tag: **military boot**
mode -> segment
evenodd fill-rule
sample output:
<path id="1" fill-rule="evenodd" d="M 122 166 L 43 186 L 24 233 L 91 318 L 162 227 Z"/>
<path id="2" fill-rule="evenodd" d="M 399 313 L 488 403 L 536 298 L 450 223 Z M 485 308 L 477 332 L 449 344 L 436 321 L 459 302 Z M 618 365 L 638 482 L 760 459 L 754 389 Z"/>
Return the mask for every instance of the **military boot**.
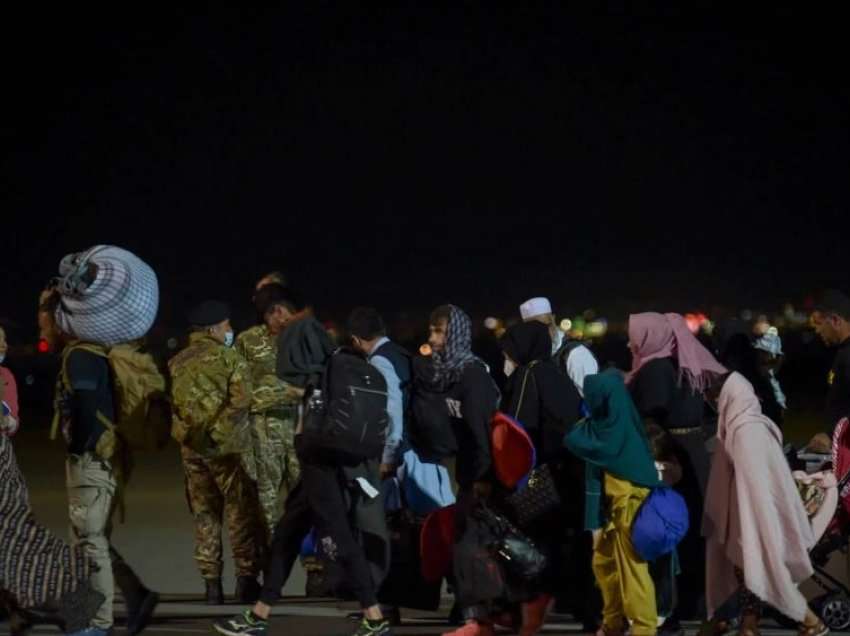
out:
<path id="1" fill-rule="evenodd" d="M 256 578 L 251 576 L 238 576 L 236 583 L 235 596 L 237 601 L 244 604 L 253 604 L 258 600 L 262 589 Z"/>
<path id="2" fill-rule="evenodd" d="M 222 582 L 220 578 L 216 578 L 214 579 L 205 579 L 206 587 L 206 605 L 222 605 L 224 601 Z"/>

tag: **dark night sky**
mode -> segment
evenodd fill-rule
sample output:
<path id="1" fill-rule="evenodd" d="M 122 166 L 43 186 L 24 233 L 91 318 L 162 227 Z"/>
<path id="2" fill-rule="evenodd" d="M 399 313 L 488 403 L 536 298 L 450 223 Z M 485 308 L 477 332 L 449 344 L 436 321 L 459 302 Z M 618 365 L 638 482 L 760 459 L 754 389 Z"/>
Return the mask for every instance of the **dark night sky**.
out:
<path id="1" fill-rule="evenodd" d="M 266 269 L 281 266 L 317 305 L 338 313 L 357 303 L 417 311 L 447 299 L 480 312 L 513 306 L 532 294 L 548 293 L 572 309 L 618 301 L 664 309 L 720 302 L 778 302 L 824 284 L 850 286 L 843 225 L 849 207 L 847 38 L 833 14 L 771 6 L 752 16 L 718 10 L 708 3 L 638 12 L 548 5 L 496 10 L 465 3 L 453 9 L 401 6 L 366 12 L 364 5 L 309 2 L 301 9 L 218 8 L 81 14 L 37 12 L 2 19 L 3 100 L 0 202 L 3 242 L 1 315 L 30 322 L 35 295 L 63 255 L 101 241 L 131 248 L 153 265 L 163 281 L 163 321 L 179 324 L 185 303 L 211 294 L 246 305 L 253 280 Z"/>

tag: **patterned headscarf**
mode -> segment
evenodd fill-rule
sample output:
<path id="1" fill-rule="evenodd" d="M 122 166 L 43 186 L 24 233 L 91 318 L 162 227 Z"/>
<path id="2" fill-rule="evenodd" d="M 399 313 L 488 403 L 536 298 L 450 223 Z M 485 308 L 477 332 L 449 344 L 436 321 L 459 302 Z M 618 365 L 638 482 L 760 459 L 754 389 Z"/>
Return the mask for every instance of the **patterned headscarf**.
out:
<path id="1" fill-rule="evenodd" d="M 445 348 L 441 351 L 433 353 L 435 375 L 436 379 L 450 383 L 457 381 L 465 368 L 471 363 L 479 359 L 471 352 L 472 330 L 471 318 L 460 308 L 449 304 L 450 312 L 447 327 Z"/>

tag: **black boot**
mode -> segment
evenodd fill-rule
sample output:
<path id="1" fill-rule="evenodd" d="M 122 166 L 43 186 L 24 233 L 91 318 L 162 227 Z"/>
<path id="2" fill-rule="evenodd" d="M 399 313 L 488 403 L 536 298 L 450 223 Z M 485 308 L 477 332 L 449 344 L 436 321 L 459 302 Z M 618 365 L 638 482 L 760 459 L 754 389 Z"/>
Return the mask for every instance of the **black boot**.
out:
<path id="1" fill-rule="evenodd" d="M 150 590 L 144 588 L 141 596 L 139 600 L 131 606 L 128 603 L 127 610 L 127 629 L 129 636 L 135 636 L 144 630 L 150 622 L 153 616 L 156 607 L 159 601 L 159 594 Z M 209 587 L 208 589 L 208 599 L 209 597 Z"/>
<path id="2" fill-rule="evenodd" d="M 222 584 L 220 577 L 213 579 L 205 579 L 206 587 L 206 605 L 220 605 L 224 604 L 224 598 Z"/>
<path id="3" fill-rule="evenodd" d="M 261 587 L 256 578 L 252 576 L 238 576 L 236 582 L 235 597 L 238 602 L 245 604 L 254 604 L 260 597 Z"/>

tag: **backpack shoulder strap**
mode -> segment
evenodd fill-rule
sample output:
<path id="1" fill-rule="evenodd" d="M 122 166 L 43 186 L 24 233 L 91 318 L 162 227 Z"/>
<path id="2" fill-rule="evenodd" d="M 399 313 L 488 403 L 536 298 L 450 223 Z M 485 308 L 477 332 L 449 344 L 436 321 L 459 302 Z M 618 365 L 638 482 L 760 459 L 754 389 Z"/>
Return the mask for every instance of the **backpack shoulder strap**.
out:
<path id="1" fill-rule="evenodd" d="M 62 391 L 69 394 L 73 392 L 68 371 L 68 361 L 72 353 L 76 351 L 85 351 L 93 354 L 108 360 L 108 351 L 104 346 L 86 342 L 78 341 L 74 341 L 66 345 L 61 354 L 59 376 L 58 382 L 61 387 Z M 58 408 L 55 408 L 53 421 L 51 426 L 50 437 L 51 441 L 57 438 L 60 420 L 60 414 Z"/>
<path id="2" fill-rule="evenodd" d="M 565 367 L 567 360 L 572 352 L 579 347 L 584 346 L 591 354 L 595 359 L 595 356 L 591 350 L 583 341 L 579 340 L 569 339 L 563 343 L 554 356 L 559 365 L 559 369 Z"/>
<path id="3" fill-rule="evenodd" d="M 84 351 L 98 356 L 108 361 L 109 357 L 108 349 L 104 346 L 86 342 L 73 342 L 66 346 L 62 353 L 61 362 L 61 371 L 63 384 L 66 390 L 70 392 L 72 390 L 70 384 L 70 379 L 68 375 L 68 361 L 72 353 L 78 351 Z"/>
<path id="4" fill-rule="evenodd" d="M 527 385 L 529 376 L 531 376 L 532 383 L 534 383 L 536 389 L 536 380 L 533 374 L 533 369 L 539 361 L 535 360 L 528 365 L 525 370 L 521 387 L 520 395 L 514 415 L 514 419 L 518 420 L 521 409 L 524 402 Z"/>

